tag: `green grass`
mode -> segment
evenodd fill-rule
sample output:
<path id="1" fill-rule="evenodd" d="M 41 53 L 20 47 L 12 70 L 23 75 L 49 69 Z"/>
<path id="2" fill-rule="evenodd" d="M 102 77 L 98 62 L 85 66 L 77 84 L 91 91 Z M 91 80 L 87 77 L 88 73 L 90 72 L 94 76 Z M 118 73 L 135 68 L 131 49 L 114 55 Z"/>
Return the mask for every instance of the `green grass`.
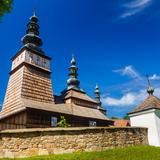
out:
<path id="1" fill-rule="evenodd" d="M 99 152 L 86 152 L 69 154 L 57 155 L 44 156 L 40 156 L 28 158 L 24 158 L 23 160 L 40 160 L 44 159 L 53 160 L 160 160 L 160 147 L 142 146 L 138 146 L 140 147 L 130 147 L 113 149 L 109 149 L 105 151 Z M 1 158 L 0 160 L 2 160 Z M 19 158 L 18 160 L 20 160 Z"/>

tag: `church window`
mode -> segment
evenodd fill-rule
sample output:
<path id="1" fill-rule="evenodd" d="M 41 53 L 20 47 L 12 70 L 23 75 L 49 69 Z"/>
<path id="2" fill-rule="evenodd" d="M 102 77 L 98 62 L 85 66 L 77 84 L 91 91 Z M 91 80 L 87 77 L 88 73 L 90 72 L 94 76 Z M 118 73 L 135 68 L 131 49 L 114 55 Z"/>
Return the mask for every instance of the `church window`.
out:
<path id="1" fill-rule="evenodd" d="M 29 62 L 32 63 L 33 63 L 33 54 L 31 52 L 29 55 Z"/>
<path id="2" fill-rule="evenodd" d="M 38 55 L 36 59 L 36 64 L 39 64 L 40 58 Z"/>
<path id="3" fill-rule="evenodd" d="M 47 60 L 43 59 L 43 66 L 46 67 L 46 61 Z"/>
<path id="4" fill-rule="evenodd" d="M 38 55 L 37 60 L 38 61 L 40 61 L 40 57 Z"/>
<path id="5" fill-rule="evenodd" d="M 96 125 L 96 121 L 89 121 L 89 127 L 96 127 L 97 123 Z"/>
<path id="6" fill-rule="evenodd" d="M 51 127 L 56 127 L 57 125 L 57 117 L 52 116 L 51 119 Z"/>

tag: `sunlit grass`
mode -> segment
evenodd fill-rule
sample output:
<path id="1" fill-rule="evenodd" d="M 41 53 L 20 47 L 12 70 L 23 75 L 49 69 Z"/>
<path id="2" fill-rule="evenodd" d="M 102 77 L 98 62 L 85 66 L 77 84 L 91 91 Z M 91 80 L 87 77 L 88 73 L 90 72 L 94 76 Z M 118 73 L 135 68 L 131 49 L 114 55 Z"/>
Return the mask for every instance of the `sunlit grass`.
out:
<path id="1" fill-rule="evenodd" d="M 40 156 L 28 158 L 24 158 L 23 160 L 35 160 L 33 159 L 39 160 L 43 159 L 54 160 L 160 160 L 160 147 L 142 146 L 139 146 L 135 147 L 129 147 L 123 148 L 109 149 L 105 151 L 99 152 L 85 152 L 69 154 L 55 155 L 44 156 Z M 2 160 L 1 158 L 0 160 Z"/>

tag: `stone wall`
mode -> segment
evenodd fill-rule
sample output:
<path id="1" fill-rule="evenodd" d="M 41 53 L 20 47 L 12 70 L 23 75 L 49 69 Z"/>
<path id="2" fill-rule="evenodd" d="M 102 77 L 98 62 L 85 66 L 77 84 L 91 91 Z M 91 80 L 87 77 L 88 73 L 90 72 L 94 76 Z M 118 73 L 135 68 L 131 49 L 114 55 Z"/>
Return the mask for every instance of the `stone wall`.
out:
<path id="1" fill-rule="evenodd" d="M 132 127 L 124 128 L 108 128 L 68 128 L 64 129 L 60 128 L 40 129 L 26 129 L 12 130 L 0 131 L 0 157 L 8 157 L 12 158 L 19 157 L 26 157 L 38 155 L 59 154 L 63 153 L 67 153 L 83 151 L 97 151 L 106 150 L 107 148 L 120 147 L 139 145 L 144 145 L 148 144 L 147 137 L 147 128 L 135 128 L 137 127 L 131 128 Z"/>

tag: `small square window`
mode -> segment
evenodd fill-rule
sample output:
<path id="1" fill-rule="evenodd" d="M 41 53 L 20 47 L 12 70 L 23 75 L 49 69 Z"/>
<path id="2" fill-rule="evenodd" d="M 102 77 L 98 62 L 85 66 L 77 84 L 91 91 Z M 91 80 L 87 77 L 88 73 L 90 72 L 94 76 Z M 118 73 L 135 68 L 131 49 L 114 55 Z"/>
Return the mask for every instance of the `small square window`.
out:
<path id="1" fill-rule="evenodd" d="M 89 121 L 89 127 L 96 127 L 97 123 L 96 125 L 96 121 Z"/>
<path id="2" fill-rule="evenodd" d="M 51 127 L 56 127 L 57 125 L 57 117 L 52 116 L 51 119 Z"/>

